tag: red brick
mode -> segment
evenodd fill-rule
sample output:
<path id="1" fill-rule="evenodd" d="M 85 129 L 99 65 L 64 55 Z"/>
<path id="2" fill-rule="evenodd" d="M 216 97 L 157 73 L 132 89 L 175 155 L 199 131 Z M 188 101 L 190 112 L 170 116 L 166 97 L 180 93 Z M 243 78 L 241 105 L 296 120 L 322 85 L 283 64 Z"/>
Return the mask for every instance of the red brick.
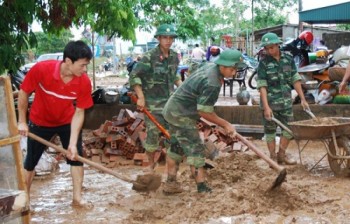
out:
<path id="1" fill-rule="evenodd" d="M 208 136 L 207 140 L 208 138 L 208 141 L 214 142 L 218 140 L 218 137 L 214 134 L 210 134 L 212 135 Z"/>
<path id="2" fill-rule="evenodd" d="M 113 126 L 125 126 L 129 124 L 130 122 L 127 118 L 123 118 L 123 119 L 115 121 L 113 121 Z"/>
<path id="3" fill-rule="evenodd" d="M 110 155 L 110 162 L 114 162 L 118 160 L 119 156 L 115 155 Z"/>
<path id="4" fill-rule="evenodd" d="M 117 142 L 115 141 L 111 141 L 110 146 L 112 149 L 116 149 L 117 147 Z"/>
<path id="5" fill-rule="evenodd" d="M 111 156 L 112 155 L 123 155 L 123 151 L 119 149 L 113 149 L 109 147 L 105 147 L 104 150 L 104 154 Z"/>
<path id="6" fill-rule="evenodd" d="M 126 113 L 125 109 L 121 109 L 119 112 L 118 116 L 116 120 L 119 121 L 121 121 L 125 116 L 125 111 Z"/>
<path id="7" fill-rule="evenodd" d="M 98 155 L 100 153 L 100 149 L 93 148 L 89 151 L 91 151 L 92 155 Z"/>
<path id="8" fill-rule="evenodd" d="M 139 165 L 144 166 L 149 163 L 147 155 L 144 153 L 135 153 L 133 157 L 134 163 L 135 165 Z"/>
<path id="9" fill-rule="evenodd" d="M 102 154 L 101 158 L 102 156 L 101 160 L 103 164 L 104 163 L 108 164 L 110 161 L 109 156 L 108 156 L 104 154 Z"/>
<path id="10" fill-rule="evenodd" d="M 108 168 L 112 168 L 116 167 L 117 163 L 116 161 L 111 161 L 113 162 L 109 162 L 106 166 Z"/>
<path id="11" fill-rule="evenodd" d="M 139 112 L 135 111 L 134 113 L 135 119 L 139 119 L 138 118 L 142 120 L 145 120 L 145 116 L 143 112 Z"/>
<path id="12" fill-rule="evenodd" d="M 128 131 L 129 135 L 131 135 L 137 128 L 140 124 L 141 124 L 142 120 L 138 118 L 139 119 L 135 119 L 135 120 L 129 128 Z"/>
<path id="13" fill-rule="evenodd" d="M 113 124 L 113 122 L 108 120 L 107 119 L 103 125 L 103 128 L 102 133 L 108 133 L 109 129 Z"/>
<path id="14" fill-rule="evenodd" d="M 95 142 L 98 138 L 96 137 L 89 137 L 91 138 L 87 138 L 83 140 L 83 143 L 87 145 Z"/>
<path id="15" fill-rule="evenodd" d="M 124 136 L 123 136 L 119 134 L 110 134 L 112 135 L 108 135 L 106 139 L 107 144 L 108 143 L 114 141 L 118 142 L 125 141 L 125 140 Z"/>
<path id="16" fill-rule="evenodd" d="M 104 145 L 104 143 L 100 141 L 96 141 L 98 142 L 95 142 L 94 147 L 98 149 L 102 149 Z"/>
<path id="17" fill-rule="evenodd" d="M 131 110 L 127 109 L 126 108 L 125 112 L 126 110 L 125 117 L 127 117 L 129 121 L 130 120 L 134 121 L 136 119 L 134 114 Z"/>
<path id="18" fill-rule="evenodd" d="M 94 162 L 101 163 L 101 160 L 99 155 L 93 155 L 91 158 L 92 161 Z"/>

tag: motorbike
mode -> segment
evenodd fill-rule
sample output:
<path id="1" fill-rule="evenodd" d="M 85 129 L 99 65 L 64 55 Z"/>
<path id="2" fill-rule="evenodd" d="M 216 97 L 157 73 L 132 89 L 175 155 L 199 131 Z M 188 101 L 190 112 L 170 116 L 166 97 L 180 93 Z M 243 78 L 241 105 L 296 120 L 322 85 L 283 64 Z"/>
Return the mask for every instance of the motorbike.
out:
<path id="1" fill-rule="evenodd" d="M 113 63 L 108 61 L 105 61 L 103 64 L 104 71 L 111 71 L 113 67 Z"/>
<path id="2" fill-rule="evenodd" d="M 9 76 L 11 81 L 12 91 L 15 92 L 19 90 L 20 88 L 20 86 L 23 81 L 25 76 L 24 72 L 23 72 L 20 70 L 14 71 L 10 70 L 7 75 Z"/>
<path id="3" fill-rule="evenodd" d="M 329 79 L 328 68 L 333 64 L 325 63 L 319 63 L 321 64 L 314 63 L 316 64 L 311 64 L 298 69 L 298 73 L 301 75 L 302 79 L 301 85 L 305 95 L 306 99 L 309 99 L 309 103 L 324 104 L 330 101 L 337 91 L 337 86 L 340 82 Z M 296 104 L 301 100 L 298 98 L 296 98 Z M 313 97 L 307 97 L 311 95 Z"/>

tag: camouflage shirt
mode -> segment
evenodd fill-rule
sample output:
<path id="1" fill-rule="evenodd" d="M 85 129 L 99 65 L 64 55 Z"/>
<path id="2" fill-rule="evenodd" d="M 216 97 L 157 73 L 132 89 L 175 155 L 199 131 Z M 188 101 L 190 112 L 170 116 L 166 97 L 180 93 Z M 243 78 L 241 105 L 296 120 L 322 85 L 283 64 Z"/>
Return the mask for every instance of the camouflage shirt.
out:
<path id="1" fill-rule="evenodd" d="M 129 82 L 131 87 L 137 84 L 142 86 L 143 91 L 145 96 L 146 105 L 151 112 L 160 113 L 171 94 L 174 92 L 174 83 L 181 78 L 177 73 L 177 68 L 179 64 L 179 60 L 176 51 L 170 50 L 168 58 L 164 57 L 159 47 L 159 46 L 147 52 L 146 52 L 140 62 L 138 62 L 131 72 L 130 75 Z"/>
<path id="2" fill-rule="evenodd" d="M 192 129 L 196 127 L 196 122 L 200 118 L 198 111 L 208 112 L 209 113 L 214 111 L 214 104 L 217 102 L 223 81 L 223 77 L 220 73 L 219 68 L 216 64 L 208 63 L 206 65 L 202 66 L 189 76 L 170 98 L 164 108 L 163 113 L 164 118 L 171 124 L 175 126 Z"/>
<path id="3" fill-rule="evenodd" d="M 297 73 L 296 66 L 292 57 L 282 52 L 281 51 L 281 56 L 280 61 L 278 61 L 272 57 L 267 55 L 264 59 L 262 59 L 259 63 L 258 69 L 257 88 L 266 87 L 267 91 L 267 97 L 268 103 L 272 110 L 278 111 L 292 108 L 292 99 L 291 95 L 292 85 L 297 81 L 301 79 L 300 75 Z"/>

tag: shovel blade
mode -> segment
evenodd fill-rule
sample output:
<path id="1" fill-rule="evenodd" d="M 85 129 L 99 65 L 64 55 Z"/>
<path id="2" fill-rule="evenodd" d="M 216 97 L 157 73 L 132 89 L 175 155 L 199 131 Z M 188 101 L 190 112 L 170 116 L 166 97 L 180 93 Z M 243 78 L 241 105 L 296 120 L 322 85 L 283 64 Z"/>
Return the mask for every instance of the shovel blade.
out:
<path id="1" fill-rule="evenodd" d="M 133 182 L 133 186 L 132 189 L 139 192 L 146 192 L 155 191 L 160 187 L 161 183 L 161 176 L 156 174 L 147 174 L 145 175 L 138 175 L 136 180 Z"/>
<path id="2" fill-rule="evenodd" d="M 287 173 L 285 167 L 279 174 L 278 176 L 271 187 L 270 190 L 273 190 L 280 186 L 281 186 L 281 185 L 285 180 Z"/>

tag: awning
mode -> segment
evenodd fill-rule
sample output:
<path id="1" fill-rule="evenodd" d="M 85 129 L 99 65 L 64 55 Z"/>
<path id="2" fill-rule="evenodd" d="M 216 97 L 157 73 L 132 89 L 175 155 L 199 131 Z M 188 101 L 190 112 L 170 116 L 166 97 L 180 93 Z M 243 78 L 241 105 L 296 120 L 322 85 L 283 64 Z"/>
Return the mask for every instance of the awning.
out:
<path id="1" fill-rule="evenodd" d="M 311 24 L 331 24 L 346 23 L 350 23 L 350 2 L 345 2 L 347 3 L 342 3 L 334 5 L 310 10 L 300 11 L 299 14 L 299 21 L 301 22 L 305 22 Z M 317 4 L 316 1 L 315 4 Z"/>

